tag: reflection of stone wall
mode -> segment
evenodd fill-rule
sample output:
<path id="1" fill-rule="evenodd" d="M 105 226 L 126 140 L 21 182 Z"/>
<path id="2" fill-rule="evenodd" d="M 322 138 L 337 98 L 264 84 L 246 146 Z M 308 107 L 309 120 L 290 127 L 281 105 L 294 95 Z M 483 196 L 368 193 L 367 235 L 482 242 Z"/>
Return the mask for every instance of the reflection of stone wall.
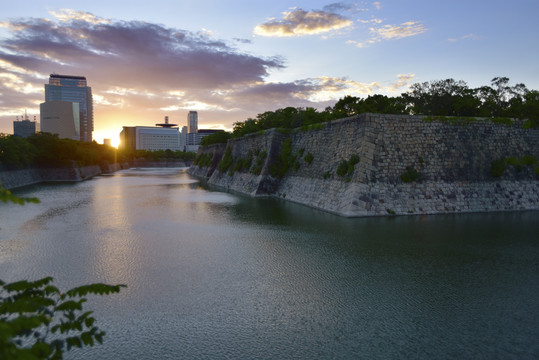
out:
<path id="1" fill-rule="evenodd" d="M 225 147 L 214 159 L 212 169 L 191 167 L 190 173 L 208 179 L 209 184 L 253 195 L 272 195 L 346 216 L 399 214 L 439 213 L 506 210 L 539 209 L 539 182 L 532 166 L 516 167 L 509 166 L 502 177 L 496 178 L 490 174 L 493 160 L 511 157 L 533 156 L 539 160 L 539 129 L 522 129 L 522 122 L 515 121 L 514 125 L 497 124 L 490 121 L 473 121 L 467 124 L 456 125 L 438 121 L 428 122 L 421 117 L 372 114 L 362 115 L 330 122 L 312 130 L 282 134 L 275 130 L 266 131 L 263 135 L 252 135 L 239 139 L 233 139 L 228 142 L 235 161 L 258 149 L 266 149 L 268 156 L 260 175 L 253 175 L 250 170 L 222 174 L 216 167 Z M 269 169 L 279 155 L 283 140 L 289 137 L 292 141 L 292 155 L 296 157 L 296 169 L 291 168 L 282 180 L 270 176 Z M 357 155 L 359 159 L 352 172 L 342 177 L 335 172 L 342 160 L 349 160 L 352 155 Z M 408 167 L 415 169 L 419 176 L 415 181 L 405 183 L 400 179 Z M 305 159 L 308 153 L 313 156 L 310 165 Z M 199 154 L 210 151 L 210 149 L 200 149 Z"/>
<path id="2" fill-rule="evenodd" d="M 135 167 L 186 167 L 190 166 L 192 162 L 190 161 L 175 161 L 177 160 L 169 161 L 154 161 L 138 160 L 134 160 L 130 162 L 130 166 Z"/>

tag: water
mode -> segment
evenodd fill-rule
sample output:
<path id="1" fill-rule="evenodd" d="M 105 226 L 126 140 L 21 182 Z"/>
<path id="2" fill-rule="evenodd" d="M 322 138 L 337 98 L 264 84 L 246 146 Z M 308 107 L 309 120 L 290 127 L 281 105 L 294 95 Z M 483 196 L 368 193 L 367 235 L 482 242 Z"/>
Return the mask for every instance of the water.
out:
<path id="1" fill-rule="evenodd" d="M 69 352 L 67 359 L 471 359 L 531 359 L 539 357 L 539 212 L 347 219 L 273 199 L 255 199 L 206 189 L 182 169 L 134 169 L 76 184 L 47 184 L 20 190 L 18 195 L 39 197 L 42 203 L 23 206 L 0 204 L 0 278 L 6 281 L 53 276 L 61 289 L 94 282 L 129 285 L 118 294 L 91 298 L 86 307 L 95 311 L 98 326 L 107 332 L 104 345 Z"/>

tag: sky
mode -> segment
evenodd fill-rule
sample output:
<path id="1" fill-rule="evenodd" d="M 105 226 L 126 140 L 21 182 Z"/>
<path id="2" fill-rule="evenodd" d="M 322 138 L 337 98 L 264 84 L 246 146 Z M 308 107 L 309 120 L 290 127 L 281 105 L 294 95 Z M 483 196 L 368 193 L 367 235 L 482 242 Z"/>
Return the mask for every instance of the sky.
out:
<path id="1" fill-rule="evenodd" d="M 94 139 L 100 143 L 107 137 L 116 145 L 123 126 L 152 126 L 168 116 L 172 124 L 186 125 L 188 111 L 198 111 L 199 128 L 217 128 L 231 130 L 234 124 L 264 112 L 286 107 L 312 107 L 322 110 L 346 95 L 361 97 L 376 94 L 396 96 L 407 91 L 413 83 L 452 78 L 465 81 L 471 88 L 489 84 L 494 77 L 507 76 L 512 84 L 523 83 L 530 89 L 539 89 L 539 0 L 490 1 L 478 0 L 382 0 L 378 1 L 254 0 L 122 0 L 64 1 L 30 0 L 20 1 L 0 0 L 0 133 L 13 133 L 13 121 L 25 113 L 39 121 L 39 104 L 44 101 L 44 87 L 50 74 L 86 76 L 94 101 Z"/>

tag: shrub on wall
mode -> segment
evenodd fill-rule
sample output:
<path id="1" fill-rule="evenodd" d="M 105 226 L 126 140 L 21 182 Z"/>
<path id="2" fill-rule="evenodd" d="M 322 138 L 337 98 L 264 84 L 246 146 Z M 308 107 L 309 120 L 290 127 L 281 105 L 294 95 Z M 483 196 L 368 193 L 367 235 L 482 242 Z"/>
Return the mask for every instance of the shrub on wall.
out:
<path id="1" fill-rule="evenodd" d="M 418 179 L 419 175 L 418 171 L 413 167 L 412 166 L 408 166 L 406 169 L 405 174 L 404 172 L 401 176 L 402 183 L 403 182 L 407 183 L 412 182 Z"/>
<path id="2" fill-rule="evenodd" d="M 339 164 L 335 173 L 339 176 L 343 177 L 347 174 L 349 179 L 351 175 L 352 175 L 355 169 L 355 165 L 360 162 L 359 161 L 359 156 L 355 154 L 352 154 L 347 162 L 347 160 L 342 160 Z"/>
<path id="3" fill-rule="evenodd" d="M 203 153 L 199 155 L 198 155 L 193 162 L 196 166 L 197 164 L 199 168 L 210 166 L 211 166 L 212 161 L 213 157 L 213 153 L 207 154 Z"/>
<path id="4" fill-rule="evenodd" d="M 288 171 L 292 166 L 297 171 L 299 167 L 299 163 L 297 163 L 296 158 L 292 153 L 292 140 L 289 138 L 283 141 L 281 148 L 281 152 L 279 158 L 278 156 L 270 169 L 271 175 L 275 177 L 282 178 Z"/>
<path id="5" fill-rule="evenodd" d="M 337 168 L 336 173 L 339 176 L 345 176 L 348 170 L 348 163 L 346 160 L 342 160 L 339 164 Z"/>
<path id="6" fill-rule="evenodd" d="M 508 166 L 514 166 L 519 172 L 522 171 L 525 166 L 533 166 L 535 174 L 539 174 L 539 163 L 536 157 L 531 155 L 526 155 L 520 158 L 517 158 L 513 156 L 508 157 L 494 160 L 491 164 L 491 170 L 490 172 L 493 177 L 501 177 L 505 171 Z"/>
<path id="7" fill-rule="evenodd" d="M 254 165 L 252 169 L 251 168 L 251 173 L 255 175 L 260 175 L 262 168 L 263 163 L 267 156 L 267 152 L 264 150 L 265 151 L 260 151 L 260 149 L 258 149 L 254 151 L 254 155 L 256 156 L 256 160 Z"/>
<path id="8" fill-rule="evenodd" d="M 231 154 L 231 150 L 228 146 L 225 151 L 225 153 L 223 157 L 219 163 L 218 166 L 219 171 L 223 173 L 227 171 L 229 169 L 233 162 L 233 158 Z"/>
<path id="9" fill-rule="evenodd" d="M 506 164 L 504 160 L 505 159 L 496 159 L 498 160 L 494 160 L 491 164 L 491 170 L 490 172 L 493 177 L 501 177 L 503 174 L 506 168 Z"/>
<path id="10" fill-rule="evenodd" d="M 315 157 L 311 154 L 313 153 L 308 152 L 308 153 L 304 158 L 305 162 L 309 164 L 311 164 L 314 158 Z"/>

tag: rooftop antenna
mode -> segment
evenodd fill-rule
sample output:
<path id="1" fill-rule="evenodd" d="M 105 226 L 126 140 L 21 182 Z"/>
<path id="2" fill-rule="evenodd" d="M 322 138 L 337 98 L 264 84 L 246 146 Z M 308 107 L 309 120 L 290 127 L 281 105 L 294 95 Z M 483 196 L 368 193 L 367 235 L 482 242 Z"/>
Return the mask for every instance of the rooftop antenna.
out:
<path id="1" fill-rule="evenodd" d="M 165 122 L 163 123 L 159 123 L 154 125 L 165 128 L 170 128 L 178 125 L 176 124 L 170 124 L 169 121 L 169 117 L 167 116 L 165 116 Z"/>

